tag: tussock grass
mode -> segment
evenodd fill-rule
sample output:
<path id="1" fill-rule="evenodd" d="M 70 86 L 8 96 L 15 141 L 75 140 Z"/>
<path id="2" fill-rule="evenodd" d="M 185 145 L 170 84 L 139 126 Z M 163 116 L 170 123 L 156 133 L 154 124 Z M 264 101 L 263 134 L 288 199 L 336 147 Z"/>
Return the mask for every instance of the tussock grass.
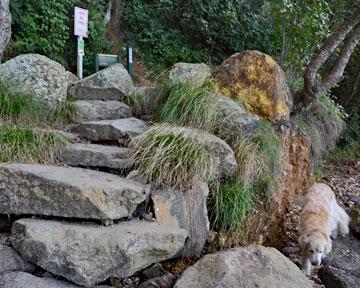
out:
<path id="1" fill-rule="evenodd" d="M 144 98 L 141 94 L 137 93 L 132 93 L 124 96 L 123 101 L 126 104 L 130 107 L 131 107 L 133 114 L 138 116 L 142 115 L 144 104 Z"/>
<path id="2" fill-rule="evenodd" d="M 16 125 L 26 126 L 47 125 L 59 124 L 73 121 L 76 118 L 77 110 L 75 106 L 72 102 L 68 102 L 55 108 L 51 108 L 48 104 L 40 99 L 36 98 L 33 94 L 22 91 L 13 83 L 6 81 L 0 81 L 0 118 L 5 121 L 9 122 Z"/>
<path id="3" fill-rule="evenodd" d="M 214 89 L 213 85 L 210 80 L 208 80 L 201 84 L 191 83 L 180 83 L 172 84 L 166 83 L 161 88 L 161 103 L 159 111 L 157 113 L 157 121 L 174 124 L 181 126 L 189 126 L 194 128 L 201 129 L 211 132 L 214 131 L 218 122 L 218 112 L 216 108 L 216 95 L 212 92 Z"/>
<path id="4" fill-rule="evenodd" d="M 341 133 L 345 126 L 345 122 L 343 120 L 344 114 L 339 106 L 338 106 L 331 100 L 327 94 L 322 94 L 303 111 L 293 117 L 293 122 L 307 135 L 311 138 L 311 146 L 313 157 L 316 160 L 321 159 L 325 152 L 334 149 Z"/>
<path id="5" fill-rule="evenodd" d="M 277 178 L 280 173 L 281 169 L 282 149 L 282 140 L 276 133 L 270 122 L 269 122 L 261 118 L 260 122 L 259 127 L 256 134 L 252 136 L 252 141 L 258 145 L 258 148 L 262 155 L 262 167 L 264 167 L 262 175 L 258 178 L 256 183 L 254 184 L 257 190 L 262 190 L 267 197 L 271 197 L 276 189 L 276 182 Z"/>
<path id="6" fill-rule="evenodd" d="M 208 206 L 212 208 L 209 209 L 211 222 L 214 228 L 218 231 L 229 233 L 240 230 L 242 229 L 247 215 L 252 210 L 254 201 L 254 195 L 252 190 L 242 183 L 233 178 L 225 183 L 217 183 L 212 185 L 212 192 L 209 197 Z"/>
<path id="7" fill-rule="evenodd" d="M 262 152 L 259 148 L 259 145 L 250 139 L 243 136 L 239 136 L 234 142 L 233 149 L 238 166 L 236 174 L 236 179 L 247 187 L 251 187 L 255 182 L 256 180 L 260 178 L 265 169 L 264 164 L 264 156 Z"/>
<path id="8" fill-rule="evenodd" d="M 59 136 L 39 131 L 33 131 L 32 129 L 1 126 L 0 129 L 0 162 L 27 162 L 54 163 L 57 153 L 66 146 L 67 142 L 65 139 Z"/>
<path id="9" fill-rule="evenodd" d="M 197 140 L 196 132 L 192 135 L 183 135 L 180 130 L 174 130 L 168 125 L 158 125 L 152 127 L 132 141 L 129 146 L 132 155 L 132 159 L 139 168 L 141 173 L 149 182 L 153 183 L 157 186 L 178 186 L 181 188 L 185 188 L 202 181 L 206 182 L 211 180 L 214 173 L 215 158 L 202 143 Z"/>

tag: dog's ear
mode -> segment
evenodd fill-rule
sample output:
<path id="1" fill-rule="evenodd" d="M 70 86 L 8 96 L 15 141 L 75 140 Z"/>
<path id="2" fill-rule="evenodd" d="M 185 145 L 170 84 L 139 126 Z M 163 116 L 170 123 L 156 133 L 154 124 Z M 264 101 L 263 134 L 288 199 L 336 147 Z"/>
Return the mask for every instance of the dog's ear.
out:
<path id="1" fill-rule="evenodd" d="M 308 245 L 310 240 L 310 234 L 303 234 L 305 235 L 301 235 L 298 240 L 300 247 L 303 249 L 307 248 Z"/>
<path id="2" fill-rule="evenodd" d="M 332 245 L 331 240 L 327 240 L 329 241 L 326 241 L 324 248 L 324 254 L 326 255 L 330 253 L 332 249 Z"/>

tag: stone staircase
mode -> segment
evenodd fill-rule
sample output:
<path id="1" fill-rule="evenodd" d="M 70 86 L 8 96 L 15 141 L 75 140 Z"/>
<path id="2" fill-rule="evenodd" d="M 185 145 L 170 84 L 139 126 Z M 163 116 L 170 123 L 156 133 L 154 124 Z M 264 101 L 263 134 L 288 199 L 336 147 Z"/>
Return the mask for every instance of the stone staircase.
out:
<path id="1" fill-rule="evenodd" d="M 130 107 L 106 94 L 105 100 L 101 97 L 97 99 L 99 92 L 93 93 L 86 99 L 86 90 L 81 89 L 81 99 L 74 102 L 80 111 L 80 122 L 72 127 L 72 131 L 80 136 L 81 141 L 76 141 L 64 150 L 59 157 L 60 166 L 15 163 L 7 164 L 0 164 L 0 214 L 11 214 L 20 215 L 20 219 L 14 222 L 12 227 L 11 244 L 24 260 L 28 261 L 55 275 L 60 276 L 73 283 L 87 287 L 93 287 L 111 277 L 127 277 L 150 265 L 176 256 L 184 246 L 188 232 L 173 225 L 161 224 L 134 217 L 134 213 L 140 205 L 148 201 L 150 187 L 124 177 L 131 171 L 132 166 L 127 145 L 132 138 L 142 133 L 148 126 L 144 121 L 133 117 Z M 15 282 L 26 278 L 36 284 L 27 287 L 36 287 L 37 283 L 44 283 L 49 280 L 29 275 L 25 275 L 20 272 L 0 279 L 8 287 L 7 277 Z M 56 281 L 50 285 L 40 287 L 69 287 L 62 284 L 56 285 Z"/>

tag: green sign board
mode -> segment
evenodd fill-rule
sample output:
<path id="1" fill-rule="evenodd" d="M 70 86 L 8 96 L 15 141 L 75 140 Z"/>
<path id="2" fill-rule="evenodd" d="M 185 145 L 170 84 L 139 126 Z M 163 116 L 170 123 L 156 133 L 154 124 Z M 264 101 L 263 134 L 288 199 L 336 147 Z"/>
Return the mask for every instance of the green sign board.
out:
<path id="1" fill-rule="evenodd" d="M 79 38 L 78 41 L 78 55 L 80 56 L 84 56 L 84 40 L 81 38 Z"/>
<path id="2" fill-rule="evenodd" d="M 120 63 L 120 58 L 118 55 L 104 54 L 96 54 L 96 60 L 95 58 L 96 64 L 96 72 L 98 72 L 100 70 L 110 66 L 116 63 Z"/>

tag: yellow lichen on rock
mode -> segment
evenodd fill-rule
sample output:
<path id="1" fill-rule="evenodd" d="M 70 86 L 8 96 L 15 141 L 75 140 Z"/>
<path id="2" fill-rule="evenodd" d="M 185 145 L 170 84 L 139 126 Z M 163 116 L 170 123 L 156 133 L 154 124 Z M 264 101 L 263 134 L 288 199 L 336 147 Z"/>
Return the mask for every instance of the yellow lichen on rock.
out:
<path id="1" fill-rule="evenodd" d="M 292 104 L 291 101 L 291 95 L 287 86 L 284 74 L 280 67 L 269 55 L 256 51 L 246 51 L 234 54 L 223 62 L 214 73 L 214 78 L 218 89 L 220 93 L 244 105 L 247 110 L 261 116 L 273 121 L 288 119 Z"/>

